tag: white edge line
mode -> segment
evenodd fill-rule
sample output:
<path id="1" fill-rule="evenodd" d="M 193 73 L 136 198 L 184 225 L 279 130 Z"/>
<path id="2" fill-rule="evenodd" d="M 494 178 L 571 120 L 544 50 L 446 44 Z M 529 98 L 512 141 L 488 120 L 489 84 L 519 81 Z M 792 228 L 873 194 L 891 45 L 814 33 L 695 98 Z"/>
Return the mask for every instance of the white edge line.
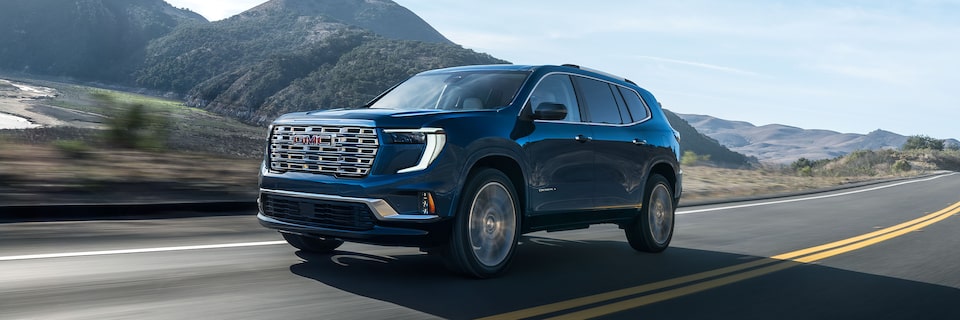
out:
<path id="1" fill-rule="evenodd" d="M 720 207 L 678 211 L 674 214 L 678 215 L 707 212 L 761 206 L 788 203 L 837 197 L 872 191 L 899 186 L 909 184 L 929 181 L 940 178 L 957 174 L 957 172 L 947 174 L 943 174 L 928 178 L 911 180 L 892 184 L 857 190 L 838 193 L 801 198 L 746 204 Z"/>
<path id="2" fill-rule="evenodd" d="M 264 246 L 286 244 L 286 241 L 265 241 L 263 242 L 256 242 L 236 243 L 186 246 L 148 248 L 111 250 L 61 253 L 41 254 L 10 256 L 0 256 L 0 261 L 10 261 L 40 259 L 74 257 L 126 254 L 177 251 L 213 249 L 243 247 Z"/>

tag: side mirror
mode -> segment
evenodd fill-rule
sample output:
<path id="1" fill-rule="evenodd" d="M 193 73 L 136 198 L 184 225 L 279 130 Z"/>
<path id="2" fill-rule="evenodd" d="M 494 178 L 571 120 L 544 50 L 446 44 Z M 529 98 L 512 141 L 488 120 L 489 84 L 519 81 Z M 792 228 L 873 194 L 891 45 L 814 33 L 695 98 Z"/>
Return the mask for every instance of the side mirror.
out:
<path id="1" fill-rule="evenodd" d="M 566 106 L 562 104 L 556 103 L 545 102 L 539 104 L 536 108 L 533 115 L 533 119 L 546 120 L 561 120 L 566 118 L 568 112 Z"/>

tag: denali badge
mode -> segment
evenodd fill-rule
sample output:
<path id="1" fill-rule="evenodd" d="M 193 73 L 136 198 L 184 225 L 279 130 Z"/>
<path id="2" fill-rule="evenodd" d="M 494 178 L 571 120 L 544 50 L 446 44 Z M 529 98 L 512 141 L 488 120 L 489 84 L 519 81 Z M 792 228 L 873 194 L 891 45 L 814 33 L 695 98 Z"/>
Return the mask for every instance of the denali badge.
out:
<path id="1" fill-rule="evenodd" d="M 295 135 L 291 137 L 291 143 L 297 145 L 324 145 L 331 146 L 335 145 L 336 141 L 336 134 L 324 134 L 320 135 Z"/>

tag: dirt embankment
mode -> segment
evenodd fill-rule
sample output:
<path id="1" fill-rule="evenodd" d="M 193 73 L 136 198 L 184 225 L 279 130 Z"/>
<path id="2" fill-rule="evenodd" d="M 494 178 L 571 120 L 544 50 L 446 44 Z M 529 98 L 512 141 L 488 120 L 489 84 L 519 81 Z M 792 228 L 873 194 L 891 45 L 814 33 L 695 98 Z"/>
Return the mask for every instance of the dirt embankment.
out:
<path id="1" fill-rule="evenodd" d="M 50 105 L 45 103 L 59 95 L 56 89 L 13 81 L 0 79 L 0 129 L 15 129 L 62 126 L 84 128 L 100 128 L 105 117 L 101 115 L 62 108 Z"/>

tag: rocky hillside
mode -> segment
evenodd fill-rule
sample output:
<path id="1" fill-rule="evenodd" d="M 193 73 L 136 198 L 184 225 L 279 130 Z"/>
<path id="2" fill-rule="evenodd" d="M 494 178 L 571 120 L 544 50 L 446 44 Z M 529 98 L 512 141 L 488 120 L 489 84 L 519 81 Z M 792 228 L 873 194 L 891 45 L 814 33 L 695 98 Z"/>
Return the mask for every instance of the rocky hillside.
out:
<path id="1" fill-rule="evenodd" d="M 699 131 L 734 151 L 755 157 L 762 161 L 777 163 L 790 163 L 800 158 L 814 160 L 834 158 L 845 155 L 857 150 L 869 150 L 898 149 L 907 141 L 908 137 L 884 130 L 876 130 L 865 135 L 861 134 L 843 133 L 826 130 L 812 130 L 777 124 L 756 126 L 747 122 L 726 120 L 704 115 L 677 114 Z M 949 139 L 947 144 L 960 144 L 957 140 Z"/>
<path id="2" fill-rule="evenodd" d="M 180 25 L 194 23 L 208 23 L 203 17 L 195 13 L 175 8 L 161 0 L 3 0 L 0 11 L 0 70 L 114 83 L 132 81 L 132 74 L 144 59 L 144 50 L 149 42 L 167 34 Z"/>
<path id="3" fill-rule="evenodd" d="M 368 0 L 364 1 L 346 0 L 273 0 L 265 3 L 241 14 L 241 17 L 268 16 L 283 15 L 289 13 L 295 13 L 300 16 L 323 17 L 348 25 L 371 31 L 375 33 L 391 39 L 402 40 L 415 40 L 436 43 L 452 43 L 430 25 L 408 9 L 388 0 Z"/>
<path id="4" fill-rule="evenodd" d="M 360 106 L 383 90 L 419 71 L 456 65 L 506 63 L 501 60 L 452 44 L 428 24 L 408 10 L 388 0 L 335 0 L 322 2 L 307 0 L 273 0 L 228 19 L 211 23 L 183 26 L 169 35 L 155 41 L 148 47 L 146 64 L 136 75 L 140 86 L 173 93 L 187 100 L 189 105 L 203 108 L 253 124 L 265 124 L 281 113 L 318 109 Z"/>
<path id="5" fill-rule="evenodd" d="M 192 104 L 254 124 L 261 124 L 283 112 L 359 105 L 395 83 L 419 71 L 447 66 L 506 62 L 455 45 L 409 10 L 389 0 L 277 0 L 269 1 L 229 19 L 211 22 L 192 12 L 175 8 L 161 0 L 5 0 L 0 11 L 0 71 L 68 78 L 86 82 L 142 88 L 188 101 Z"/>

